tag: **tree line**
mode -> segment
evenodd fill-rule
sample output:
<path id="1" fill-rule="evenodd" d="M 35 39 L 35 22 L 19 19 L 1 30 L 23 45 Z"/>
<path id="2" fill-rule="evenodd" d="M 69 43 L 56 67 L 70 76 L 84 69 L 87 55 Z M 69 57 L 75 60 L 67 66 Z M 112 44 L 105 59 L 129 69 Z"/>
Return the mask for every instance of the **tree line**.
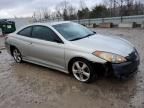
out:
<path id="1" fill-rule="evenodd" d="M 47 8 L 40 9 L 34 12 L 33 14 L 33 18 L 43 20 L 61 19 L 66 20 L 76 20 L 83 19 L 98 18 L 113 17 L 124 16 L 139 15 L 143 15 L 144 13 L 144 1 L 138 0 L 103 0 L 103 3 L 99 4 L 95 4 L 95 6 L 93 7 L 87 7 L 85 2 L 81 0 L 80 0 L 79 4 L 79 8 L 75 7 L 72 3 L 67 1 L 68 0 L 64 0 L 56 5 L 56 7 L 53 12 L 49 9 Z"/>

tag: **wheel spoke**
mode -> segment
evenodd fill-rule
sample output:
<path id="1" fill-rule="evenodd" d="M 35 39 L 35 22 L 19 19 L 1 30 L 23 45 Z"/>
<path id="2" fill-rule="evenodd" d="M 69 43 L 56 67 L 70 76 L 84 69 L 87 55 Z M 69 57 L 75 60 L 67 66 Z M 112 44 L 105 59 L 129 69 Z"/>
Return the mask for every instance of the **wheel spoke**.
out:
<path id="1" fill-rule="evenodd" d="M 81 68 L 79 64 L 79 62 L 76 62 L 75 64 L 78 70 L 79 69 Z"/>
<path id="2" fill-rule="evenodd" d="M 21 59 L 21 57 L 17 57 L 17 60 L 20 61 Z"/>
<path id="3" fill-rule="evenodd" d="M 17 53 L 17 56 L 20 56 L 20 53 Z"/>
<path id="4" fill-rule="evenodd" d="M 73 69 L 73 73 L 75 73 L 75 74 L 79 72 L 77 71 L 79 70 Z"/>
<path id="5" fill-rule="evenodd" d="M 85 64 L 83 64 L 82 69 L 83 70 L 88 66 Z"/>
<path id="6" fill-rule="evenodd" d="M 84 73 L 82 74 L 88 78 L 90 75 L 90 74 L 86 72 L 82 72 Z"/>
<path id="7" fill-rule="evenodd" d="M 14 51 L 13 55 L 16 56 L 16 52 Z"/>
<path id="8" fill-rule="evenodd" d="M 15 54 L 14 57 L 15 61 L 17 58 Z"/>
<path id="9" fill-rule="evenodd" d="M 84 79 L 83 74 L 79 74 L 80 80 L 83 81 Z"/>

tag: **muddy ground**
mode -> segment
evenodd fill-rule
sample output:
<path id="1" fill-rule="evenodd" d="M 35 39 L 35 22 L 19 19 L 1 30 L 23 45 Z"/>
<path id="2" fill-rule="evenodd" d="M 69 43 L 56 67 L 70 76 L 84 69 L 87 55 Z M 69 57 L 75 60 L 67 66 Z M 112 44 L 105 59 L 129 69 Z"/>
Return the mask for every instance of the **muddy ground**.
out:
<path id="1" fill-rule="evenodd" d="M 5 44 L 4 46 L 4 36 L 3 38 L 0 34 L 0 49 L 4 48 Z"/>
<path id="2" fill-rule="evenodd" d="M 5 50 L 1 50 L 2 52 L 0 55 L 0 108 L 29 108 L 27 107 L 34 108 L 144 108 L 144 50 L 144 30 L 136 29 L 96 29 L 97 33 L 105 34 L 110 35 L 116 35 L 124 38 L 128 40 L 134 44 L 138 50 L 140 54 L 141 60 L 141 64 L 139 68 L 139 71 L 135 77 L 126 81 L 120 81 L 116 79 L 112 78 L 100 78 L 92 84 L 87 84 L 81 83 L 74 79 L 73 77 L 60 72 L 43 67 L 28 63 L 16 64 L 13 59 L 10 55 L 9 56 Z M 2 47 L 3 45 L 1 42 L 4 39 L 0 37 L 0 44 Z"/>

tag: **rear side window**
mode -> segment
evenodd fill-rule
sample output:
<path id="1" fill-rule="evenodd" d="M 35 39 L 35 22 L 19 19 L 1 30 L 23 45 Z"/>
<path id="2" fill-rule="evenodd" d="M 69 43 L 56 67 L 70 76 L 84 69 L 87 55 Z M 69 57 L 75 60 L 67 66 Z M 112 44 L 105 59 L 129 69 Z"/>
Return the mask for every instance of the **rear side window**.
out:
<path id="1" fill-rule="evenodd" d="M 56 38 L 58 38 L 56 34 L 49 28 L 44 26 L 33 26 L 32 35 L 33 38 L 35 38 L 48 41 L 54 42 Z"/>
<path id="2" fill-rule="evenodd" d="M 25 28 L 19 32 L 17 34 L 28 37 L 31 37 L 31 33 L 32 27 L 29 27 Z"/>

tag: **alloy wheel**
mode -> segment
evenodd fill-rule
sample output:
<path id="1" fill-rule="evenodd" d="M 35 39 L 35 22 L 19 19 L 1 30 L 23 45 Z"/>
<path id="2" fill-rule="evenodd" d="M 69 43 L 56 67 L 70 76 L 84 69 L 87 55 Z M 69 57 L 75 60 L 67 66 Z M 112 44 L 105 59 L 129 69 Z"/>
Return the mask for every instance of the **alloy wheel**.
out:
<path id="1" fill-rule="evenodd" d="M 85 82 L 89 80 L 90 76 L 90 70 L 86 63 L 79 61 L 77 61 L 73 63 L 72 70 L 74 77 L 78 80 L 82 82 Z"/>
<path id="2" fill-rule="evenodd" d="M 13 52 L 13 56 L 16 62 L 19 63 L 22 61 L 21 54 L 17 49 L 14 49 Z"/>

